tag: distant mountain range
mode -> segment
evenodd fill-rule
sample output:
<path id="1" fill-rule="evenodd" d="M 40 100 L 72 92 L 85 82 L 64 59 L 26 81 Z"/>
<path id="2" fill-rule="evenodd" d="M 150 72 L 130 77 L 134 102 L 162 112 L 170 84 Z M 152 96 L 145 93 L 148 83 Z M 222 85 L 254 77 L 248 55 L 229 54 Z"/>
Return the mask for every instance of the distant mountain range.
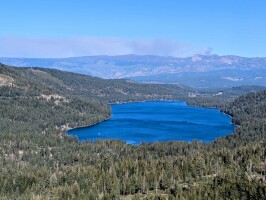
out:
<path id="1" fill-rule="evenodd" d="M 243 85 L 259 85 L 266 86 L 266 58 L 249 58 L 236 56 L 200 55 L 184 58 L 169 57 L 153 56 L 123 55 L 121 56 L 94 56 L 63 58 L 0 58 L 0 62 L 10 65 L 24 67 L 39 67 L 52 68 L 85 74 L 103 78 L 127 78 L 138 82 L 161 83 L 175 83 L 182 84 L 197 88 L 221 88 L 238 86 Z"/>

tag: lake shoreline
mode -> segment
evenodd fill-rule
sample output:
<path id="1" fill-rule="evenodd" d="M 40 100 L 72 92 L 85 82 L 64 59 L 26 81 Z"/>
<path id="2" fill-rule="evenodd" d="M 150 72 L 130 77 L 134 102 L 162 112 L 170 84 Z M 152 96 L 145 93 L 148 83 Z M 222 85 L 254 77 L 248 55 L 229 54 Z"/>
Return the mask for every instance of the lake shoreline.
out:
<path id="1" fill-rule="evenodd" d="M 67 133 L 67 132 L 75 129 L 81 129 L 89 127 L 94 126 L 98 124 L 108 120 L 112 118 L 110 117 L 113 115 L 109 116 L 109 117 L 104 119 L 101 121 L 87 125 L 75 127 L 74 128 L 70 127 L 68 127 L 70 128 L 66 130 L 66 135 Z"/>
<path id="2" fill-rule="evenodd" d="M 195 139 L 200 141 L 209 142 L 213 141 L 217 138 L 226 136 L 228 132 L 228 134 L 233 134 L 234 130 L 229 131 L 224 135 L 222 131 L 226 131 L 227 128 L 220 129 L 218 132 L 208 127 L 213 126 L 212 123 L 216 124 L 215 127 L 219 126 L 220 121 L 212 121 L 212 115 L 216 113 L 213 111 L 198 111 L 196 110 L 191 113 L 195 112 L 199 115 L 203 114 L 203 117 L 206 116 L 208 117 L 203 118 L 203 123 L 201 122 L 202 120 L 199 116 L 194 119 L 201 120 L 195 122 L 191 121 L 193 127 L 195 127 L 195 123 L 199 125 L 206 126 L 206 131 L 204 127 L 201 131 L 201 133 L 197 133 L 200 131 L 191 130 L 189 133 L 188 131 L 181 134 L 180 135 L 175 126 L 180 122 L 180 117 L 175 117 L 176 114 L 182 116 L 178 112 L 174 114 L 169 115 L 169 117 L 164 118 L 159 122 L 165 123 L 165 122 L 169 123 L 169 119 L 177 119 L 177 123 L 173 127 L 173 136 L 168 136 L 164 139 L 161 138 L 162 133 L 160 131 L 160 126 L 156 129 L 156 134 L 153 136 L 146 137 L 142 142 L 152 141 L 151 142 L 156 140 L 159 142 L 163 142 L 171 140 L 171 137 L 173 137 L 173 141 L 185 141 L 189 142 Z M 122 132 L 126 132 L 123 129 L 111 132 L 113 128 L 110 128 L 110 123 L 112 122 L 108 122 L 108 129 L 104 128 L 103 133 L 101 128 L 98 133 L 97 128 L 93 128 L 91 134 L 93 134 L 86 137 L 86 131 L 82 133 L 79 129 L 87 128 L 92 127 L 101 123 L 107 121 L 111 119 L 113 114 L 113 109 L 112 114 L 107 118 L 99 122 L 83 126 L 80 126 L 76 128 L 72 128 L 66 131 L 66 135 L 71 136 L 75 136 L 75 135 L 79 137 L 79 141 L 88 140 L 93 140 L 118 139 L 124 141 L 131 137 L 136 137 L 138 137 L 134 139 L 140 144 L 142 141 L 137 135 L 141 133 L 145 135 L 145 131 L 144 132 L 132 129 L 130 133 L 128 131 L 129 135 L 125 136 L 122 133 L 122 136 L 118 136 Z M 221 109 L 215 108 L 209 108 L 195 105 L 191 105 L 187 102 L 183 100 L 166 100 L 161 99 L 157 100 L 149 100 L 137 101 L 121 102 L 117 102 L 109 103 L 108 106 L 116 105 L 140 103 L 150 103 L 154 104 L 155 102 L 156 109 L 161 107 L 160 103 L 169 102 L 176 102 L 180 104 L 180 106 L 188 106 L 192 108 L 200 108 L 200 110 L 204 109 L 215 110 L 219 111 L 220 113 L 230 117 L 231 121 L 229 124 L 234 125 L 233 121 L 231 116 L 225 113 Z M 120 108 L 122 107 L 116 107 L 116 109 L 122 109 L 128 108 L 133 109 L 135 112 L 140 106 L 132 105 Z M 154 120 L 151 119 L 145 118 L 145 122 L 148 119 L 148 123 L 154 123 Z M 154 131 L 150 128 L 146 133 L 154 134 Z M 171 112 L 173 105 L 169 104 L 165 104 L 170 108 L 170 112 Z M 184 120 L 190 120 L 186 114 Z M 78 131 L 74 134 L 74 132 L 70 133 L 73 129 Z M 117 124 L 112 124 L 111 126 L 118 127 Z M 167 134 L 171 134 L 171 131 L 167 130 Z M 216 132 L 218 134 L 211 134 L 212 131 Z M 142 129 L 144 127 L 141 125 L 137 125 Z M 216 120 L 220 120 L 220 117 L 216 118 L 215 116 Z M 155 112 L 164 113 L 158 110 Z M 208 120 L 210 120 L 210 125 L 208 125 Z M 108 139 L 108 133 L 111 136 Z M 120 116 L 120 120 L 124 118 Z M 170 113 L 167 110 L 166 113 Z M 157 116 L 156 120 L 157 122 L 158 118 Z M 207 120 L 204 123 L 204 119 Z M 125 123 L 129 123 L 126 120 Z M 136 136 L 133 134 L 136 132 Z M 188 136 L 192 134 L 194 136 Z M 207 113 L 210 112 L 210 114 Z M 214 136 L 217 135 L 217 137 Z M 107 125 L 102 125 L 105 126 Z M 185 125 L 180 125 L 183 126 Z"/>

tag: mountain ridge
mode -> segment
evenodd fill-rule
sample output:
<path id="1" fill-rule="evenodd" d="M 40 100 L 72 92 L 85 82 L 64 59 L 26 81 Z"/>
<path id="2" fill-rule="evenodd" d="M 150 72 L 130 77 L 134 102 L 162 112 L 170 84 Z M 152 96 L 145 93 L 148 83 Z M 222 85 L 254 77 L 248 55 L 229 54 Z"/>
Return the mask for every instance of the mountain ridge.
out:
<path id="1" fill-rule="evenodd" d="M 266 86 L 266 57 L 254 57 L 250 58 L 232 55 L 221 56 L 217 55 L 196 55 L 189 57 L 182 58 L 172 57 L 166 57 L 150 55 L 140 55 L 128 54 L 130 55 L 108 56 L 89 56 L 62 58 L 0 58 L 0 62 L 21 67 L 37 67 L 51 68 L 94 76 L 109 79 L 125 78 L 140 82 L 147 82 L 152 83 L 156 82 L 161 83 L 177 83 L 197 88 L 233 87 L 243 85 L 261 85 Z"/>

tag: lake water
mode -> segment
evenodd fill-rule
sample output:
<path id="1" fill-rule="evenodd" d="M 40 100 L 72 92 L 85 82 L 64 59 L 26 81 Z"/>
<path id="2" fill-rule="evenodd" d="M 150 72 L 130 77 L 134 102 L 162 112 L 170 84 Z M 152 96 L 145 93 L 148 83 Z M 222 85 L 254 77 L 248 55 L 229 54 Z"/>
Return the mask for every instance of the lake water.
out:
<path id="1" fill-rule="evenodd" d="M 110 105 L 112 109 L 112 117 L 108 120 L 89 127 L 73 129 L 68 131 L 68 134 L 76 135 L 80 141 L 88 140 L 111 139 L 119 139 L 125 141 L 129 144 L 139 144 L 143 142 L 172 141 L 192 141 L 195 139 L 205 142 L 211 141 L 221 136 L 224 136 L 233 132 L 234 127 L 231 118 L 221 112 L 217 109 L 210 109 L 188 106 L 185 102 L 175 101 L 154 101 L 150 102 L 143 102 L 119 104 Z"/>

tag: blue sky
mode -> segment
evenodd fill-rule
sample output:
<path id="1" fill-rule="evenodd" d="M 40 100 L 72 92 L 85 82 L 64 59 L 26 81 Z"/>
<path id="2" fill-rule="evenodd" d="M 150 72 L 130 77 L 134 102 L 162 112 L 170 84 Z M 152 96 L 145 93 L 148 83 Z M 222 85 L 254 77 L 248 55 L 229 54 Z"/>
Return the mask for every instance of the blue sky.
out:
<path id="1" fill-rule="evenodd" d="M 266 1 L 261 0 L 162 0 L 79 0 L 10 0 L 1 2 L 0 23 L 0 57 L 64 57 L 106 54 L 115 55 L 132 53 L 137 54 L 151 54 L 167 56 L 177 56 L 184 57 L 199 53 L 202 54 L 237 55 L 250 57 L 261 56 L 266 57 Z"/>

